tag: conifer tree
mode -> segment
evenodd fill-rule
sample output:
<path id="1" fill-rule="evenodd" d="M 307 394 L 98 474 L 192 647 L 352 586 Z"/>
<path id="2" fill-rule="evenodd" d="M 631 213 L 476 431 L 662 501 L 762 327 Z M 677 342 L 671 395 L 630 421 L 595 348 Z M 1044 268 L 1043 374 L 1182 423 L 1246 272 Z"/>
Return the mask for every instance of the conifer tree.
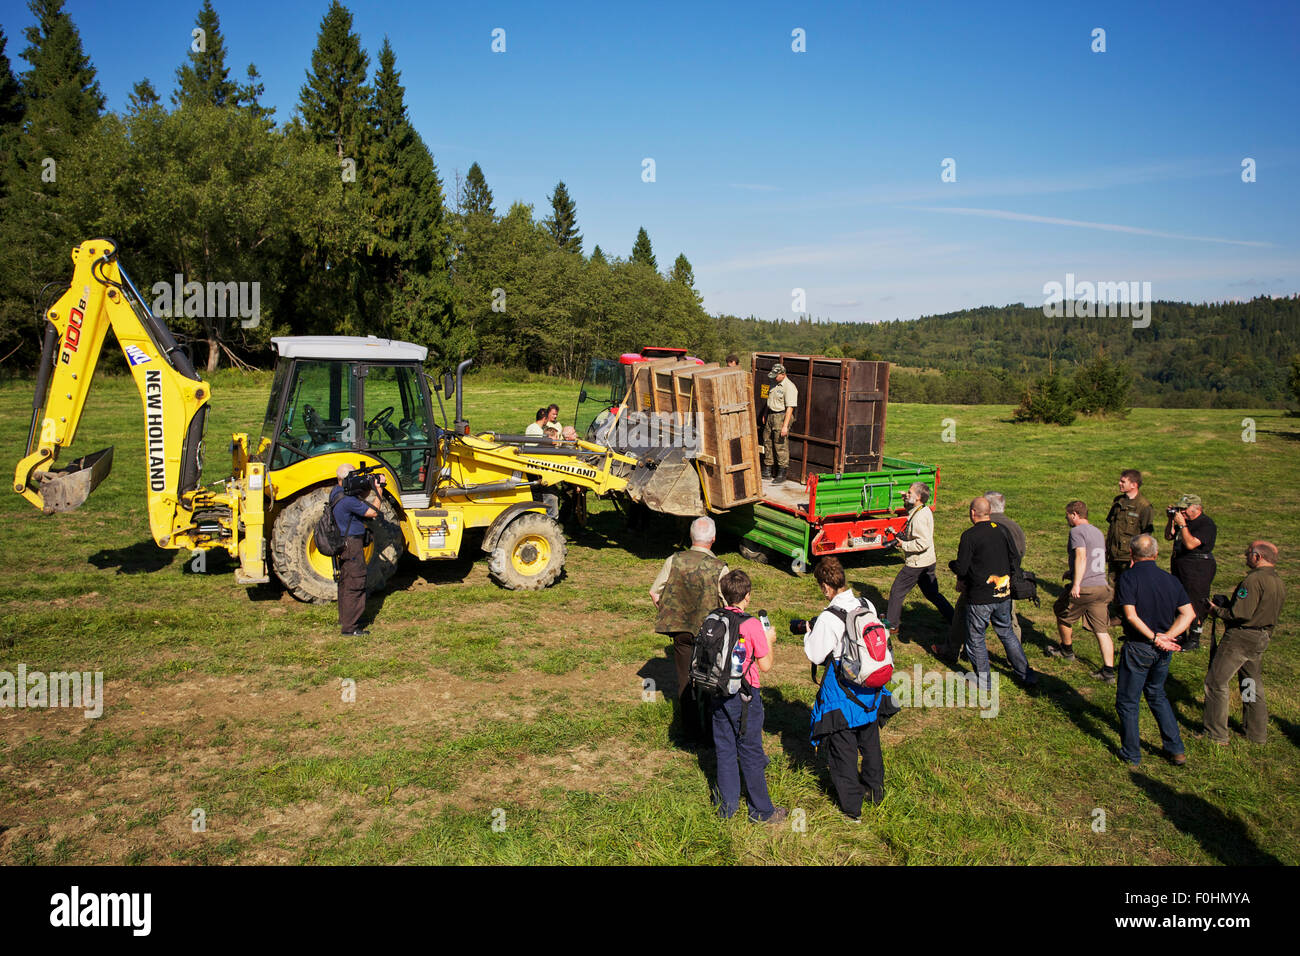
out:
<path id="1" fill-rule="evenodd" d="M 559 247 L 563 250 L 581 254 L 582 248 L 582 237 L 576 226 L 576 206 L 568 193 L 566 185 L 561 181 L 556 186 L 550 198 L 552 215 L 543 221 L 544 226 Z"/>
<path id="2" fill-rule="evenodd" d="M 693 274 L 693 269 L 684 253 L 678 255 L 670 274 L 670 280 L 678 283 L 694 291 L 695 280 Z"/>
<path id="3" fill-rule="evenodd" d="M 22 91 L 5 51 L 7 40 L 2 28 L 0 28 L 0 198 L 5 194 L 4 180 L 14 159 L 13 152 L 21 132 L 21 125 L 24 112 Z"/>
<path id="4" fill-rule="evenodd" d="M 128 112 L 135 114 L 158 105 L 162 102 L 157 92 L 149 79 L 145 78 L 135 83 L 128 100 Z"/>
<path id="5" fill-rule="evenodd" d="M 657 271 L 657 262 L 652 250 L 651 242 L 645 229 L 641 227 L 638 232 L 632 251 L 631 262 L 646 265 Z"/>
<path id="6" fill-rule="evenodd" d="M 590 261 L 593 263 L 598 263 L 606 266 L 608 263 L 607 259 L 599 245 L 596 245 L 592 252 Z"/>
<path id="7" fill-rule="evenodd" d="M 333 0 L 321 24 L 317 44 L 312 55 L 312 68 L 300 93 L 299 109 L 310 136 L 317 142 L 329 144 L 340 159 L 359 156 L 362 152 L 373 92 L 365 83 L 369 60 L 361 46 L 359 36 L 352 31 L 352 15 L 337 0 Z"/>
<path id="8" fill-rule="evenodd" d="M 29 7 L 37 22 L 24 31 L 29 45 L 21 54 L 31 67 L 22 74 L 22 89 L 27 112 L 25 122 L 28 132 L 25 151 L 27 161 L 39 161 L 45 157 L 60 159 L 72 148 L 78 135 L 84 134 L 98 119 L 104 107 L 104 100 L 92 64 L 83 51 L 79 33 L 63 7 L 62 0 L 31 0 Z"/>
<path id="9" fill-rule="evenodd" d="M 491 216 L 495 215 L 493 204 L 493 195 L 487 184 L 483 173 L 478 163 L 474 162 L 467 172 L 462 192 L 462 206 L 466 215 L 485 213 Z"/>
<path id="10" fill-rule="evenodd" d="M 265 88 L 255 64 L 250 63 L 246 72 L 247 83 L 239 86 L 235 96 L 236 105 L 250 112 L 253 116 L 271 123 L 275 111 L 275 107 L 262 107 L 260 97 L 264 94 Z"/>
<path id="11" fill-rule="evenodd" d="M 201 32 L 191 43 L 188 63 L 178 68 L 176 72 L 178 87 L 172 98 L 174 103 L 183 106 L 189 103 L 202 102 L 220 107 L 232 104 L 238 91 L 237 85 L 229 79 L 229 70 L 225 63 L 226 51 L 218 16 L 209 0 L 205 0 L 196 17 L 195 26 Z"/>

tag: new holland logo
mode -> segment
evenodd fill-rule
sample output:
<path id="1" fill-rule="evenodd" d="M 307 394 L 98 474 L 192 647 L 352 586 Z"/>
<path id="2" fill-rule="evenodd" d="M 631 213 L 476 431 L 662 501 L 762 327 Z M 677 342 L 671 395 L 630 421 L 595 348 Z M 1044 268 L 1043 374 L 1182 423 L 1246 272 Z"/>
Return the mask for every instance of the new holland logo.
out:
<path id="1" fill-rule="evenodd" d="M 151 361 L 150 357 L 138 346 L 131 345 L 126 347 L 125 351 L 129 364 L 133 367 L 137 365 L 143 364 Z"/>

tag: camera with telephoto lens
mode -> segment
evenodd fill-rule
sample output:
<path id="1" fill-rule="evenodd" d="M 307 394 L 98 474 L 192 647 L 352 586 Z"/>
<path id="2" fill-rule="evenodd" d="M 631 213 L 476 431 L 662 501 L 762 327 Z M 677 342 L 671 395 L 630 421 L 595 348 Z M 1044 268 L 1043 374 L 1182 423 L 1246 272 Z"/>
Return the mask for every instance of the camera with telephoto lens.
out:
<path id="1" fill-rule="evenodd" d="M 1172 518 L 1175 513 L 1184 512 L 1188 509 L 1184 507 L 1174 506 L 1169 506 L 1166 510 L 1168 517 Z"/>
<path id="2" fill-rule="evenodd" d="M 1212 597 L 1212 604 L 1219 607 L 1228 607 L 1230 604 L 1230 600 L 1226 594 L 1217 594 Z"/>
<path id="3" fill-rule="evenodd" d="M 792 635 L 805 635 L 809 632 L 810 621 L 806 619 L 791 619 L 789 626 L 789 630 Z"/>
<path id="4" fill-rule="evenodd" d="M 383 486 L 383 476 L 372 473 L 381 466 L 369 464 L 348 474 L 343 480 L 342 488 L 344 495 L 361 498 L 365 498 L 379 486 Z"/>

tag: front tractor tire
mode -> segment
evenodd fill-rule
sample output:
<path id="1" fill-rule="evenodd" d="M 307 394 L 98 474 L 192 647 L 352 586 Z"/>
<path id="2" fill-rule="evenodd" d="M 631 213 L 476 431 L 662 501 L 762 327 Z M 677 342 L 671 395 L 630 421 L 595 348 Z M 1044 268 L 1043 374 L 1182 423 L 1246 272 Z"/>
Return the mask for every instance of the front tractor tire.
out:
<path id="1" fill-rule="evenodd" d="M 329 603 L 337 600 L 338 588 L 334 579 L 332 559 L 321 554 L 316 547 L 314 537 L 315 525 L 328 501 L 332 486 L 309 490 L 288 504 L 274 520 L 271 537 L 273 566 L 277 576 L 288 591 L 300 600 L 313 603 Z M 368 522 L 373 540 L 365 550 L 367 561 L 367 593 L 375 593 L 383 590 L 394 573 L 405 548 L 405 541 L 393 504 L 384 497 L 380 516 Z"/>
<path id="2" fill-rule="evenodd" d="M 525 512 L 510 522 L 503 531 L 489 557 L 489 572 L 492 579 L 505 588 L 512 590 L 540 590 L 557 581 L 563 571 L 567 550 L 561 524 L 548 516 L 535 512 Z"/>

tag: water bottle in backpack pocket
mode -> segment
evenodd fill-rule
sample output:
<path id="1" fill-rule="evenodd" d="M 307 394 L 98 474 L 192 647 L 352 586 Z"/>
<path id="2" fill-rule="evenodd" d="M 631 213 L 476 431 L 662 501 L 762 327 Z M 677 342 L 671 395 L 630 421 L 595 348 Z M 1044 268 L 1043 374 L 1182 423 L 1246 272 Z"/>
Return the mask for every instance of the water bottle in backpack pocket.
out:
<path id="1" fill-rule="evenodd" d="M 746 652 L 746 643 L 740 635 L 740 626 L 746 615 L 718 607 L 706 617 L 697 635 L 691 661 L 690 678 L 698 694 L 714 697 L 729 697 L 739 692 L 744 678 L 744 663 Z"/>

